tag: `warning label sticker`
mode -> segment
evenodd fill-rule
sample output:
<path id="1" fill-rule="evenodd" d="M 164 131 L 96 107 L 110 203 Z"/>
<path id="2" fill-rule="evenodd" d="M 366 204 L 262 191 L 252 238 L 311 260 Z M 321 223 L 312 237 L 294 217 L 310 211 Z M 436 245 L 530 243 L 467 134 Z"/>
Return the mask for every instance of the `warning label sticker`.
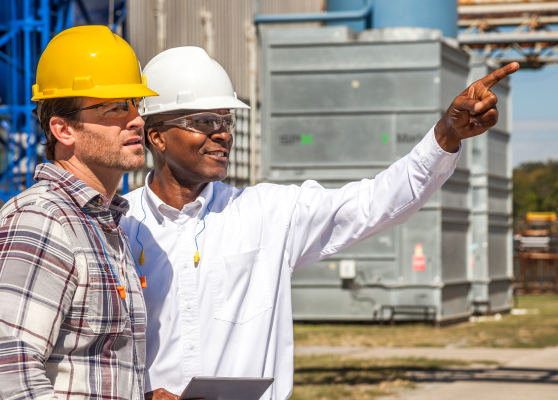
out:
<path id="1" fill-rule="evenodd" d="M 412 261 L 412 267 L 413 271 L 425 271 L 426 267 L 426 259 L 423 253 L 423 248 L 422 244 L 416 244 L 414 249 L 414 253 Z"/>

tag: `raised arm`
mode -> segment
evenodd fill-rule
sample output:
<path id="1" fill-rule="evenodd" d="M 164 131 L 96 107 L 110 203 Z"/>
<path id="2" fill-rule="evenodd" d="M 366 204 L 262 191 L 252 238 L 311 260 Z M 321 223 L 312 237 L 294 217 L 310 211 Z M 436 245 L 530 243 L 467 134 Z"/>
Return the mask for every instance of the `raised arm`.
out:
<path id="1" fill-rule="evenodd" d="M 291 207 L 287 212 L 289 231 L 287 250 L 292 271 L 316 262 L 357 242 L 406 221 L 419 210 L 453 173 L 459 154 L 461 140 L 481 134 L 496 124 L 498 119 L 497 98 L 489 89 L 497 83 L 520 68 L 517 63 L 512 63 L 474 83 L 456 98 L 438 123 L 410 153 L 371 180 L 366 179 L 348 184 L 338 190 L 327 190 L 312 181 L 305 182 L 298 191 L 291 193 L 292 202 L 287 195 L 285 203 Z"/>

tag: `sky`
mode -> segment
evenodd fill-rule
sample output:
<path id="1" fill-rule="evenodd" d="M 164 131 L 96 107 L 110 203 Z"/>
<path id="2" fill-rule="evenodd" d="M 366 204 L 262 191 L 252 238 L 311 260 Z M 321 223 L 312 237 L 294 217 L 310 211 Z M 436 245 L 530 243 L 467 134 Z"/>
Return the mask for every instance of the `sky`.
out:
<path id="1" fill-rule="evenodd" d="M 516 168 L 521 162 L 536 161 L 545 161 L 551 158 L 558 159 L 558 66 L 548 66 L 538 70 L 521 70 L 512 76 L 512 110 L 513 120 L 511 141 L 512 153 L 512 165 Z"/>

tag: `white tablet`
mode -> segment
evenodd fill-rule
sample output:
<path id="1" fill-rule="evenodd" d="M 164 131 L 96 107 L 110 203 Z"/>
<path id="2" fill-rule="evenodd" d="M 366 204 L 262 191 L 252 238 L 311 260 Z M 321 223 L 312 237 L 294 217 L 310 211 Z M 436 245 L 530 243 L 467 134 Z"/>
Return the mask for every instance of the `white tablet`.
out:
<path id="1" fill-rule="evenodd" d="M 231 378 L 209 377 L 193 377 L 181 396 L 181 400 L 205 399 L 206 400 L 259 400 L 273 382 L 274 378 Z"/>

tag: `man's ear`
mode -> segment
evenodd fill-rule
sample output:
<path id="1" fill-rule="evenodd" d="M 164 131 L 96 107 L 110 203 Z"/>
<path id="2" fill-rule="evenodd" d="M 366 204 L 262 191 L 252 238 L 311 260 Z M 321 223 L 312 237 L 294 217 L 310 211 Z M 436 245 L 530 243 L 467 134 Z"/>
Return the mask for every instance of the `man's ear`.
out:
<path id="1" fill-rule="evenodd" d="M 64 145 L 69 147 L 75 145 L 75 133 L 74 129 L 69 126 L 64 118 L 54 116 L 50 120 L 50 129 L 52 133 L 59 142 Z"/>
<path id="2" fill-rule="evenodd" d="M 158 129 L 150 128 L 146 135 L 146 140 L 149 140 L 150 144 L 150 146 L 160 152 L 164 152 L 166 148 L 165 138 L 164 137 Z"/>

